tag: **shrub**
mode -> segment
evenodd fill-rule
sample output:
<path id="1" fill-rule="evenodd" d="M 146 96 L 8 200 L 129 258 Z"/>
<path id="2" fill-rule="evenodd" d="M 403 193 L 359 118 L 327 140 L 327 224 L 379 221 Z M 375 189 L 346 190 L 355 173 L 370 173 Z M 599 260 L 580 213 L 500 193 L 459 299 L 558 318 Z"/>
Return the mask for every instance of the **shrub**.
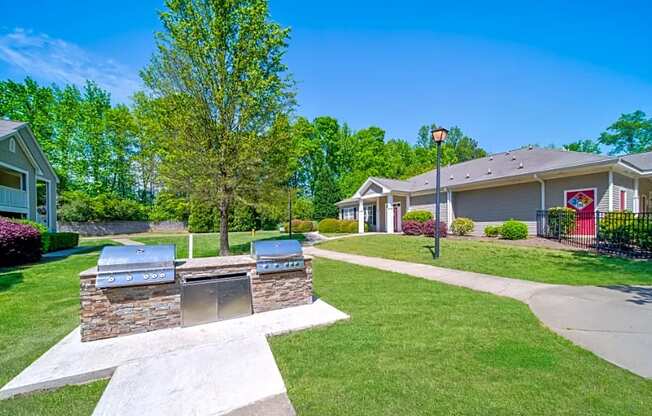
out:
<path id="1" fill-rule="evenodd" d="M 0 254 L 0 266 L 9 266 L 38 261 L 41 257 L 41 237 L 38 231 L 34 228 L 30 226 L 16 223 L 2 218 L 0 218 Z"/>
<path id="2" fill-rule="evenodd" d="M 156 197 L 154 204 L 150 213 L 150 220 L 155 221 L 166 221 L 173 220 L 187 222 L 190 214 L 190 204 L 187 198 L 179 196 L 169 192 L 160 192 Z"/>
<path id="3" fill-rule="evenodd" d="M 419 235 L 423 234 L 423 225 L 420 221 L 412 220 L 407 220 L 403 222 L 402 227 L 403 233 L 407 235 Z"/>
<path id="4" fill-rule="evenodd" d="M 429 220 L 423 223 L 422 231 L 424 236 L 434 237 L 435 233 L 435 220 Z M 448 229 L 447 228 L 447 224 L 444 222 L 439 222 L 439 237 L 446 237 Z"/>
<path id="5" fill-rule="evenodd" d="M 471 233 L 474 229 L 474 223 L 470 218 L 459 217 L 454 220 L 451 226 L 451 229 L 453 233 L 459 236 L 463 236 Z"/>
<path id="6" fill-rule="evenodd" d="M 337 219 L 330 218 L 326 218 L 319 222 L 318 229 L 320 233 L 339 233 L 340 231 L 341 221 Z"/>
<path id="7" fill-rule="evenodd" d="M 43 224 L 39 223 L 35 221 L 25 219 L 21 219 L 19 220 L 15 220 L 17 223 L 29 226 L 37 230 L 41 235 L 47 232 L 48 232 L 48 228 Z"/>
<path id="8" fill-rule="evenodd" d="M 302 220 L 294 219 L 296 220 L 292 220 L 292 232 L 303 233 L 310 232 L 314 230 L 312 221 Z M 289 223 L 286 222 L 284 225 L 284 229 L 286 233 L 289 232 Z"/>
<path id="9" fill-rule="evenodd" d="M 70 232 L 50 233 L 48 232 L 41 235 L 42 242 L 43 252 L 50 252 L 67 249 L 73 248 L 78 246 L 79 240 L 79 234 Z"/>
<path id="10" fill-rule="evenodd" d="M 418 210 L 416 211 L 412 211 L 408 212 L 404 215 L 402 219 L 404 222 L 409 221 L 416 221 L 422 223 L 424 223 L 429 220 L 433 219 L 433 216 L 431 212 L 422 210 Z"/>
<path id="11" fill-rule="evenodd" d="M 549 232 L 555 237 L 559 237 L 559 234 L 564 235 L 568 235 L 572 234 L 576 227 L 577 222 L 576 219 L 576 211 L 571 208 L 565 207 L 554 207 L 547 210 L 547 220 Z"/>
<path id="12" fill-rule="evenodd" d="M 636 216 L 635 214 L 619 212 L 608 212 L 599 220 L 599 239 L 612 245 L 631 246 L 637 246 L 645 250 L 652 250 L 652 222 L 645 218 Z"/>
<path id="13" fill-rule="evenodd" d="M 517 240 L 526 239 L 528 235 L 528 228 L 526 224 L 520 221 L 513 220 L 509 220 L 503 224 L 501 228 L 501 232 L 502 238 L 509 240 Z"/>
<path id="14" fill-rule="evenodd" d="M 498 237 L 501 233 L 501 226 L 494 226 L 488 225 L 490 226 L 485 227 L 484 232 L 485 236 L 490 237 Z"/>

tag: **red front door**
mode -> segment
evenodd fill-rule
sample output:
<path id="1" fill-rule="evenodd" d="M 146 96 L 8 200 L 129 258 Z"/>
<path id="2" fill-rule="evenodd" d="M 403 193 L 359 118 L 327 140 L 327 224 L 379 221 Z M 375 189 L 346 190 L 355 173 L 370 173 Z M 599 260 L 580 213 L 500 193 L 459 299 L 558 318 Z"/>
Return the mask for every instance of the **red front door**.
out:
<path id="1" fill-rule="evenodd" d="M 595 189 L 584 189 L 582 190 L 565 191 L 566 207 L 573 209 L 577 212 L 576 220 L 577 224 L 573 234 L 580 235 L 595 235 Z"/>

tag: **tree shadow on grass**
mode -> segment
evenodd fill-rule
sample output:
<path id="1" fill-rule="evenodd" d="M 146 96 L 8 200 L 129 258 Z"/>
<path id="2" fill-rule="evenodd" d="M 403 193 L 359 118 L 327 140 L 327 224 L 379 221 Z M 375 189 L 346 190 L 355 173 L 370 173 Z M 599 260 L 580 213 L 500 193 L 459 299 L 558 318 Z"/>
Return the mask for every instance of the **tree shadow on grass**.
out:
<path id="1" fill-rule="evenodd" d="M 22 282 L 23 280 L 23 274 L 20 272 L 9 272 L 0 274 L 0 293 L 10 290 L 14 286 Z"/>
<path id="2" fill-rule="evenodd" d="M 620 291 L 620 292 L 632 295 L 633 296 L 625 301 L 639 305 L 652 304 L 652 287 L 635 286 L 623 285 L 610 285 L 608 286 L 601 286 L 601 287 L 612 290 Z"/>

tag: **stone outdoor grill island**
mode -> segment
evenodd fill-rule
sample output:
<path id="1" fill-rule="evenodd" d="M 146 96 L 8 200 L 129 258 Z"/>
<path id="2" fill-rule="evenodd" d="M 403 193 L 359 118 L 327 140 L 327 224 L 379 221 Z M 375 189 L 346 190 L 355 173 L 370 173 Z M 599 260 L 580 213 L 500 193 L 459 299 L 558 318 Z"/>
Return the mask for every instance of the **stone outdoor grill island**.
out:
<path id="1" fill-rule="evenodd" d="M 302 255 L 298 242 L 292 242 L 298 246 L 299 254 L 295 252 L 290 258 L 266 260 L 247 255 L 193 259 L 175 261 L 169 281 L 153 284 L 149 281 L 138 281 L 137 272 L 126 272 L 131 285 L 106 287 L 106 281 L 113 281 L 113 274 L 103 274 L 96 266 L 80 274 L 81 322 L 81 341 L 90 341 L 183 326 L 189 326 L 279 309 L 312 303 L 312 259 Z M 141 250 L 147 258 L 147 249 L 154 246 L 137 247 L 132 245 L 131 250 Z M 261 247 L 274 245 L 275 241 L 259 242 Z M 115 280 L 120 277 L 118 271 Z M 129 247 L 121 247 L 123 251 Z"/>

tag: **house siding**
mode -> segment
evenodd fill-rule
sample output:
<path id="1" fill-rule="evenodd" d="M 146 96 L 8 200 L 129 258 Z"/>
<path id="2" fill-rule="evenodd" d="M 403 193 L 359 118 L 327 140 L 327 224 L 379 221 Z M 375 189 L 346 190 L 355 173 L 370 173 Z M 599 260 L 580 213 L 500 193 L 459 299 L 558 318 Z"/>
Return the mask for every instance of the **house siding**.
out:
<path id="1" fill-rule="evenodd" d="M 435 192 L 430 194 L 412 196 L 410 202 L 410 207 L 409 211 L 427 211 L 433 214 L 433 219 L 435 216 Z M 447 222 L 447 192 L 440 192 L 440 212 L 442 222 Z"/>
<path id="2" fill-rule="evenodd" d="M 621 191 L 624 191 L 626 196 L 625 205 L 625 210 L 629 211 L 633 211 L 634 189 L 634 179 L 614 172 L 613 177 L 614 188 L 613 199 L 614 199 L 613 206 L 615 211 L 619 211 L 621 206 Z"/>
<path id="3" fill-rule="evenodd" d="M 598 199 L 597 208 L 600 211 L 608 211 L 609 204 L 608 199 L 608 189 L 609 185 L 608 172 L 602 172 L 600 173 L 546 180 L 546 201 L 545 205 L 546 209 L 554 207 L 561 207 L 565 206 L 564 193 L 566 190 L 596 188 L 597 192 L 596 198 Z M 614 188 L 614 194 L 616 193 Z"/>
<path id="4" fill-rule="evenodd" d="M 644 178 L 639 179 L 639 195 L 641 196 L 645 195 L 647 200 L 647 207 L 646 212 L 652 212 L 652 204 L 651 200 L 652 194 L 652 181 Z M 639 198 L 640 202 L 642 202 L 642 198 Z"/>
<path id="5" fill-rule="evenodd" d="M 12 138 L 8 138 L 0 141 L 0 161 L 28 172 L 29 174 L 28 182 L 26 186 L 28 193 L 29 212 L 28 216 L 31 220 L 36 218 L 36 170 L 29 160 L 23 149 L 16 138 L 16 152 L 9 152 L 9 143 Z"/>
<path id="6" fill-rule="evenodd" d="M 541 190 L 539 182 L 526 183 L 474 190 L 455 192 L 453 196 L 453 209 L 456 217 L 464 217 L 472 219 L 475 223 L 473 235 L 482 235 L 486 227 L 492 225 L 499 225 L 510 219 L 515 219 L 526 223 L 530 234 L 534 234 L 536 230 L 536 212 L 541 208 Z"/>

